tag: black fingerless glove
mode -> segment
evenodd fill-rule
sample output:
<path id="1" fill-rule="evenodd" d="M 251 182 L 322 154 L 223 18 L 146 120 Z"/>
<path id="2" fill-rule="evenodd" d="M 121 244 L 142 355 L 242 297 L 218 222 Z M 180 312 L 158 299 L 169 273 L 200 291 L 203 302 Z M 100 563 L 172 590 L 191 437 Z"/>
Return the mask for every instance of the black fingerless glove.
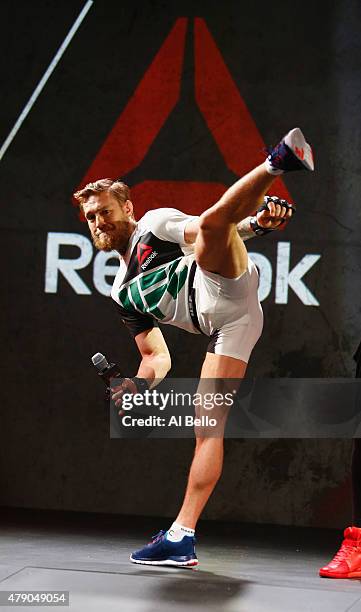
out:
<path id="1" fill-rule="evenodd" d="M 256 235 L 261 236 L 271 232 L 276 231 L 284 222 L 285 224 L 286 219 L 282 219 L 279 224 L 278 228 L 271 228 L 267 229 L 262 227 L 258 224 L 257 218 L 257 214 L 265 210 L 269 210 L 268 205 L 269 202 L 273 202 L 274 204 L 278 204 L 287 210 L 293 210 L 292 214 L 296 213 L 296 208 L 288 203 L 286 200 L 278 198 L 277 196 L 264 196 L 264 202 L 256 211 L 256 215 L 250 218 L 250 224 L 251 228 Z"/>
<path id="2" fill-rule="evenodd" d="M 135 385 L 139 393 L 143 393 L 150 388 L 148 383 L 146 379 L 138 377 L 133 377 L 129 379 L 135 384 Z"/>

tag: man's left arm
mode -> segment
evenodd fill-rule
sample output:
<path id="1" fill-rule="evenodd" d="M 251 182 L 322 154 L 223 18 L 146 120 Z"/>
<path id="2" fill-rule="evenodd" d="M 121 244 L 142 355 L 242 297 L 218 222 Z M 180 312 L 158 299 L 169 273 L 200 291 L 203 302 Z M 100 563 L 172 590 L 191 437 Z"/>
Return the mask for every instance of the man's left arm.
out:
<path id="1" fill-rule="evenodd" d="M 285 222 L 290 220 L 296 209 L 285 200 L 281 199 L 276 196 L 266 196 L 264 200 L 264 204 L 256 211 L 254 216 L 245 217 L 237 226 L 240 237 L 244 240 L 279 229 Z M 186 242 L 190 244 L 194 244 L 199 231 L 199 219 L 193 219 L 185 226 L 184 234 Z"/>

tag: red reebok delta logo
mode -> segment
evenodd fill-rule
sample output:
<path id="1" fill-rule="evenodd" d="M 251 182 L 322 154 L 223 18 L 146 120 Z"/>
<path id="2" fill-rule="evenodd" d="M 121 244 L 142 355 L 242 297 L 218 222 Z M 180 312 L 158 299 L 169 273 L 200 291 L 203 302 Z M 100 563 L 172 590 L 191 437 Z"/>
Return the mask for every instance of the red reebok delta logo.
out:
<path id="1" fill-rule="evenodd" d="M 148 256 L 150 256 L 153 250 L 151 246 L 141 243 L 140 242 L 137 246 L 137 258 L 140 265 L 141 265 Z"/>
<path id="2" fill-rule="evenodd" d="M 105 177 L 117 178 L 123 177 L 140 165 L 179 100 L 188 18 L 178 18 L 174 25 L 103 144 L 83 179 L 80 185 Z M 220 151 L 228 168 L 237 176 L 241 176 L 263 161 L 265 144 L 249 111 L 239 92 L 207 27 L 203 18 L 195 18 L 194 25 L 195 95 L 197 104 Z M 220 198 L 228 186 L 218 182 L 176 181 L 164 181 L 146 180 L 132 187 L 132 193 L 139 218 L 149 209 L 172 206 L 191 214 L 199 214 Z M 272 193 L 291 202 L 291 197 L 282 180 L 278 178 L 273 185 Z"/>

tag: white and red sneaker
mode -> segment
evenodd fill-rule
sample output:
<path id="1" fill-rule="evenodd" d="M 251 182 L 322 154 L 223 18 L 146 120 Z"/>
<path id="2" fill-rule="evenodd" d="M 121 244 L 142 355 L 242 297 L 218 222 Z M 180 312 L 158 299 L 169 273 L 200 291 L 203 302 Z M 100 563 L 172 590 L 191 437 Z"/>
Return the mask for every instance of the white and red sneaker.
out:
<path id="1" fill-rule="evenodd" d="M 355 527 L 347 527 L 344 532 L 344 540 L 339 550 L 330 562 L 319 570 L 319 575 L 322 577 L 335 578 L 361 578 L 361 528 Z"/>
<path id="2" fill-rule="evenodd" d="M 290 171 L 305 170 L 314 171 L 314 162 L 312 149 L 309 143 L 307 143 L 301 130 L 297 127 L 288 132 L 281 142 L 273 148 L 269 150 L 269 155 L 266 161 L 268 171 L 275 175 Z"/>

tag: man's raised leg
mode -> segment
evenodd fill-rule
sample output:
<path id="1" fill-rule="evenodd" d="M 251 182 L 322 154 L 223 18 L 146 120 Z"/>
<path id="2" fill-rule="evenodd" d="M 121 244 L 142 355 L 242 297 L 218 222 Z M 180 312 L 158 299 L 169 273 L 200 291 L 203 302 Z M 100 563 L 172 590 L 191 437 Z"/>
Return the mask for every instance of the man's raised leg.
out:
<path id="1" fill-rule="evenodd" d="M 246 270 L 248 263 L 248 255 L 244 244 L 237 231 L 237 224 L 255 210 L 276 177 L 268 173 L 263 163 L 237 182 L 227 190 L 220 200 L 200 216 L 199 231 L 195 245 L 195 255 L 197 263 L 204 269 L 214 273 L 218 273 L 227 278 L 237 278 Z"/>
<path id="2" fill-rule="evenodd" d="M 202 214 L 200 218 L 200 230 L 197 237 L 195 248 L 196 262 L 207 271 L 218 273 L 227 278 L 237 278 L 246 270 L 248 261 L 247 251 L 237 231 L 237 223 L 255 211 L 277 175 L 285 172 L 303 169 L 313 170 L 313 160 L 311 147 L 305 140 L 300 128 L 295 128 L 289 132 L 281 142 L 273 149 L 265 162 L 241 178 L 224 193 L 220 200 Z"/>

